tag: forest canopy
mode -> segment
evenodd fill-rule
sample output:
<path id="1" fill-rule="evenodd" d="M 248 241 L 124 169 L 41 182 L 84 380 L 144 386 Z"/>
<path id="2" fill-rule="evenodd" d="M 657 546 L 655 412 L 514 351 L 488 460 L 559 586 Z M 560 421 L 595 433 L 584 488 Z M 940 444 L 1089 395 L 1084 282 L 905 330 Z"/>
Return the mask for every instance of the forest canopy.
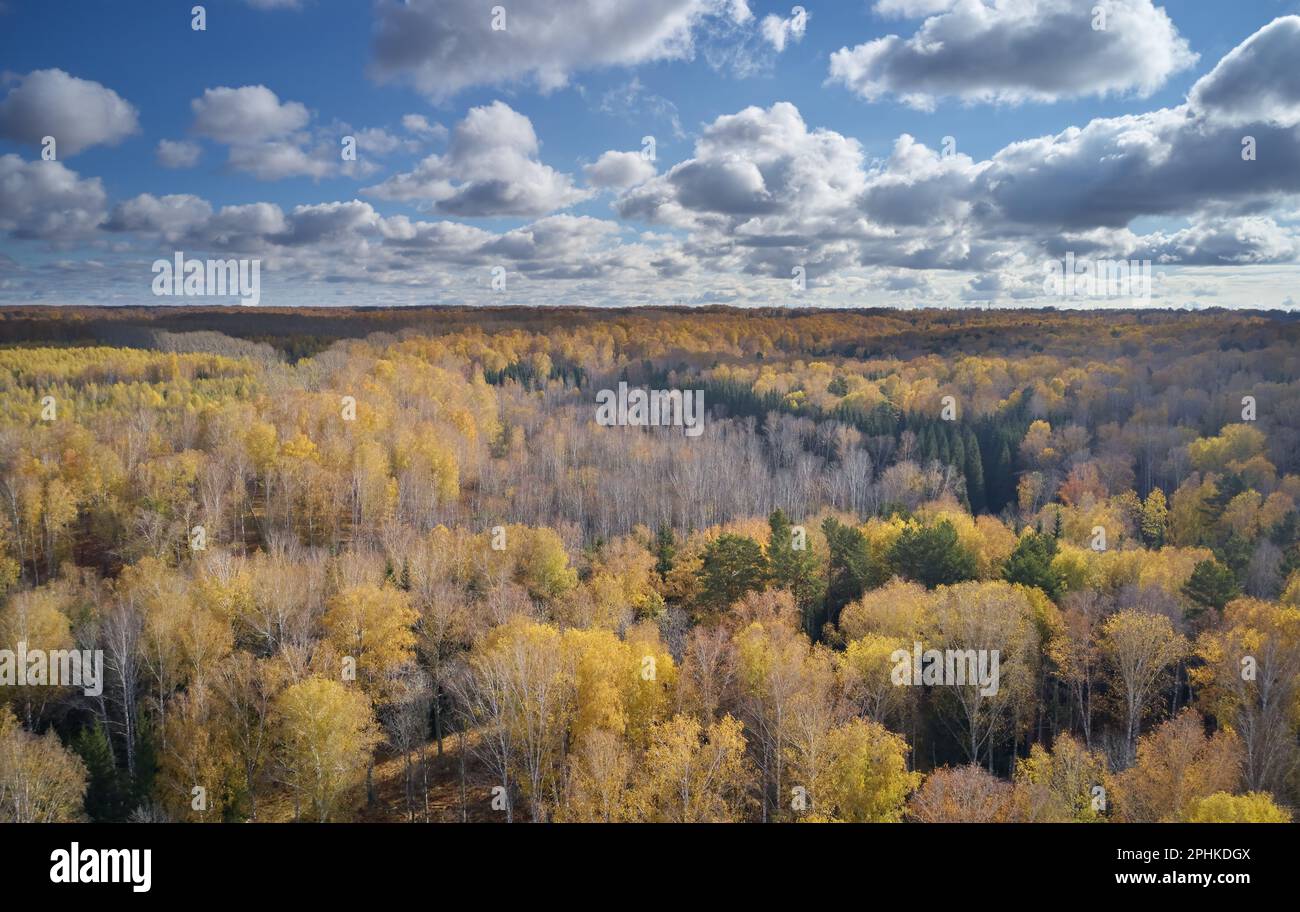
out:
<path id="1" fill-rule="evenodd" d="M 0 820 L 1093 821 L 1287 821 L 1300 797 L 1300 324 L 1285 314 L 1007 311 L 356 310 L 66 309 L 28 307 L 0 314 Z M 703 391 L 707 419 L 698 438 L 677 427 L 604 427 L 593 419 L 597 392 L 620 386 Z M 17 682 L 18 655 L 100 655 L 102 689 Z M 899 676 L 899 658 L 933 651 L 953 667 L 994 657 L 997 682 Z"/>

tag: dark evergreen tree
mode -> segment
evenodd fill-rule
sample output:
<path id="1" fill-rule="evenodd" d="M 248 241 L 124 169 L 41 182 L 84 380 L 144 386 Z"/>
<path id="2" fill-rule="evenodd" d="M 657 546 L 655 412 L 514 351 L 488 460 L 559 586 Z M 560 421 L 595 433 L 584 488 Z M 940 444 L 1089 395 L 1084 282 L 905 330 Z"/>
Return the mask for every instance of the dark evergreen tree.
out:
<path id="1" fill-rule="evenodd" d="M 886 570 L 872 560 L 865 538 L 860 529 L 840 523 L 832 517 L 827 517 L 822 526 L 828 545 L 828 569 L 826 589 L 826 620 L 836 624 L 840 612 L 846 604 L 858 598 L 868 589 L 881 585 L 887 577 Z"/>
<path id="2" fill-rule="evenodd" d="M 1003 566 L 1002 576 L 1006 581 L 1039 588 L 1055 601 L 1063 591 L 1063 580 L 1059 572 L 1053 568 L 1052 563 L 1057 551 L 1057 541 L 1055 537 L 1038 531 L 1031 531 L 1022 536 Z"/>
<path id="3" fill-rule="evenodd" d="M 669 526 L 661 526 L 657 532 L 653 550 L 656 560 L 655 569 L 661 578 L 665 578 L 673 568 L 674 564 L 677 546 L 674 532 Z"/>
<path id="4" fill-rule="evenodd" d="M 889 553 L 890 564 L 898 574 L 931 588 L 977 578 L 977 565 L 975 556 L 962 546 L 951 522 L 944 520 L 930 526 L 909 526 L 899 535 Z"/>
<path id="5" fill-rule="evenodd" d="M 810 548 L 806 546 L 799 550 L 794 547 L 793 526 L 782 510 L 776 509 L 769 518 L 770 534 L 767 549 L 767 558 L 773 585 L 791 592 L 800 610 L 806 632 L 813 638 L 819 632 L 825 585 L 817 572 L 817 563 Z"/>
<path id="6" fill-rule="evenodd" d="M 728 533 L 721 535 L 707 546 L 703 556 L 701 602 L 712 610 L 724 610 L 748 592 L 764 589 L 769 576 L 766 558 L 760 545 L 749 537 Z"/>
<path id="7" fill-rule="evenodd" d="M 1236 577 L 1229 568 L 1211 558 L 1198 563 L 1183 588 L 1183 594 L 1194 604 L 1187 612 L 1190 617 L 1198 617 L 1207 607 L 1221 611 L 1227 603 L 1239 594 Z"/>
<path id="8" fill-rule="evenodd" d="M 1244 580 L 1254 551 L 1253 541 L 1233 531 L 1227 538 L 1222 545 L 1214 549 L 1215 557 L 1232 571 L 1235 578 L 1239 584 Z"/>
<path id="9" fill-rule="evenodd" d="M 963 468 L 966 480 L 967 496 L 971 512 L 977 514 L 984 512 L 988 507 L 982 459 L 978 443 L 974 433 L 967 429 L 964 442 L 965 464 Z"/>
<path id="10" fill-rule="evenodd" d="M 1015 481 L 1013 475 L 1013 468 L 1010 446 L 1003 440 L 995 466 L 991 482 L 993 489 L 997 491 L 997 498 L 990 503 L 990 510 L 997 513 L 1015 500 Z"/>
<path id="11" fill-rule="evenodd" d="M 126 774 L 117 768 L 108 737 L 102 725 L 97 722 L 78 731 L 71 740 L 71 748 L 79 755 L 87 769 L 87 788 L 84 804 L 87 816 L 94 822 L 123 822 L 134 806 L 131 785 Z"/>

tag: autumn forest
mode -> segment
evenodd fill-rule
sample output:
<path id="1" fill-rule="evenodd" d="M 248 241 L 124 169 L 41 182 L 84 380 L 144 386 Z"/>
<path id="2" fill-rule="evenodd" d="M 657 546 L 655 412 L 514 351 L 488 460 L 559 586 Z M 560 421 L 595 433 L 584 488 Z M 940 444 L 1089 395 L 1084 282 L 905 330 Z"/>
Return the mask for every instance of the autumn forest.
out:
<path id="1" fill-rule="evenodd" d="M 386 309 L 271 310 L 21 307 L 0 311 L 0 821 L 1287 822 L 1300 800 L 1300 320 L 1284 313 L 1214 311 Z M 607 426 L 594 419 L 598 392 L 620 386 L 702 394 L 704 428 Z M 75 654 L 103 662 L 99 681 L 68 683 L 27 659 Z"/>

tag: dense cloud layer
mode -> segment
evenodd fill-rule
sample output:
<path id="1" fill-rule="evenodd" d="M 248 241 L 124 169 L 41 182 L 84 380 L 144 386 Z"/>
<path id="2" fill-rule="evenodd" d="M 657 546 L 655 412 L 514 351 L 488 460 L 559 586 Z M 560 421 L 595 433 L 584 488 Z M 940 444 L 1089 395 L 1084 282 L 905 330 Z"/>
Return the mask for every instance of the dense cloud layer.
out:
<path id="1" fill-rule="evenodd" d="M 722 116 L 706 128 L 692 156 L 659 177 L 620 196 L 616 209 L 623 217 L 689 230 L 695 245 L 715 256 L 740 252 L 741 267 L 785 276 L 793 264 L 840 263 L 846 254 L 858 264 L 984 270 L 1057 248 L 1092 231 L 1087 245 L 1098 255 L 1120 256 L 1134 247 L 1151 251 L 1164 263 L 1286 262 L 1296 255 L 1291 229 L 1252 216 L 1300 192 L 1300 137 L 1295 128 L 1300 92 L 1285 63 L 1300 55 L 1300 20 L 1287 17 L 1260 30 L 1194 86 L 1189 104 L 1134 116 L 1097 119 L 1082 127 L 1009 145 L 983 162 L 961 154 L 942 155 L 904 134 L 885 163 L 868 168 L 856 142 L 831 131 L 809 130 L 792 104 Z M 1240 68 L 1247 65 L 1270 91 L 1256 106 L 1257 121 L 1243 123 L 1239 106 L 1227 103 L 1241 81 Z M 1118 231 L 1148 216 L 1185 217 L 1194 222 L 1185 230 L 1143 239 Z M 1243 156 L 1243 139 L 1248 136 L 1268 154 Z"/>

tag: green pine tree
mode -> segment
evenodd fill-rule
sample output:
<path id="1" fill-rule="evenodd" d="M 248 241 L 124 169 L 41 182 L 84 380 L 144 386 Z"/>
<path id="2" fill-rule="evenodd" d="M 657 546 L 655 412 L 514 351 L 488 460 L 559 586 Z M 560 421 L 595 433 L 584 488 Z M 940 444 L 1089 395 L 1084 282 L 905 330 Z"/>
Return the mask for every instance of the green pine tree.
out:
<path id="1" fill-rule="evenodd" d="M 837 624 L 840 611 L 850 602 L 860 597 L 868 589 L 882 585 L 887 578 L 887 571 L 872 560 L 865 537 L 859 528 L 842 524 L 832 517 L 827 517 L 822 526 L 828 547 L 828 562 L 825 600 L 827 620 Z"/>
<path id="2" fill-rule="evenodd" d="M 1220 611 L 1239 594 L 1236 578 L 1230 569 L 1214 559 L 1208 559 L 1197 563 L 1182 592 L 1194 604 L 1187 612 L 1190 617 L 1198 617 L 1207 607 Z"/>
<path id="3" fill-rule="evenodd" d="M 792 524 L 782 510 L 776 509 L 769 518 L 770 534 L 767 549 L 767 559 L 773 584 L 792 593 L 800 610 L 806 632 L 815 639 L 819 629 L 825 585 L 817 573 L 817 562 L 806 542 L 806 535 L 802 538 L 804 547 L 797 549 Z"/>
<path id="4" fill-rule="evenodd" d="M 986 489 L 980 449 L 975 435 L 968 428 L 966 432 L 964 446 L 965 460 L 964 471 L 966 482 L 968 500 L 972 514 L 979 514 L 987 509 Z"/>
<path id="5" fill-rule="evenodd" d="M 1059 572 L 1053 568 L 1053 560 L 1057 552 L 1057 541 L 1055 537 L 1038 531 L 1031 531 L 1023 535 L 1003 566 L 1002 576 L 1007 582 L 1038 587 L 1056 602 L 1062 592 L 1064 582 Z"/>
<path id="6" fill-rule="evenodd" d="M 114 761 L 112 748 L 103 725 L 97 722 L 78 731 L 71 740 L 71 747 L 81 758 L 87 769 L 87 789 L 84 801 L 85 812 L 93 822 L 123 822 L 133 808 L 130 785 L 125 774 L 119 771 Z"/>
<path id="7" fill-rule="evenodd" d="M 975 556 L 962 546 L 951 522 L 943 520 L 931 526 L 908 526 L 897 538 L 889 553 L 890 563 L 898 574 L 932 588 L 939 585 L 948 585 L 977 578 L 977 565 Z"/>
<path id="8" fill-rule="evenodd" d="M 765 588 L 769 575 L 766 558 L 760 545 L 749 537 L 727 533 L 721 535 L 705 548 L 701 573 L 701 602 L 707 608 L 717 611 L 724 610 L 747 593 Z"/>
<path id="9" fill-rule="evenodd" d="M 657 532 L 653 550 L 656 560 L 655 569 L 661 578 L 665 578 L 673 569 L 677 546 L 674 532 L 669 526 L 661 526 Z"/>

